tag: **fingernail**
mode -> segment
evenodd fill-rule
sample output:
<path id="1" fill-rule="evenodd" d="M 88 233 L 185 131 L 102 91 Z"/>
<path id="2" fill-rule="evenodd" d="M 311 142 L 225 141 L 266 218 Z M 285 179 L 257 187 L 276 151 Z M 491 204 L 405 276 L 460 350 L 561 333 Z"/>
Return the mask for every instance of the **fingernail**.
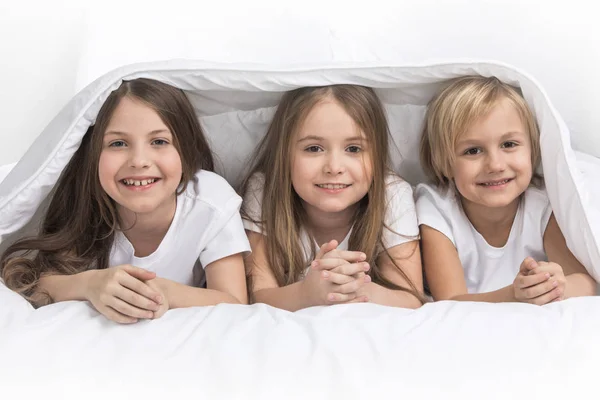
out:
<path id="1" fill-rule="evenodd" d="M 362 253 L 360 257 L 362 259 L 366 259 L 366 254 Z"/>
<path id="2" fill-rule="evenodd" d="M 550 278 L 550 274 L 548 273 L 546 273 L 545 276 L 546 279 L 549 279 Z"/>
<path id="3" fill-rule="evenodd" d="M 328 297 L 328 298 L 330 301 L 334 301 L 335 300 L 335 296 L 332 294 L 331 293 Z"/>
<path id="4" fill-rule="evenodd" d="M 162 304 L 162 297 L 160 296 L 156 296 L 155 299 L 158 304 Z"/>
<path id="5" fill-rule="evenodd" d="M 330 276 L 328 275 L 330 275 L 328 271 L 323 271 L 322 274 L 323 277 L 326 278 Z"/>
<path id="6" fill-rule="evenodd" d="M 555 288 L 558 284 L 558 282 L 557 281 L 553 281 L 552 284 Z"/>
<path id="7" fill-rule="evenodd" d="M 369 282 L 371 281 L 371 277 L 369 275 L 365 275 L 364 280 L 364 281 L 368 283 Z"/>
<path id="8" fill-rule="evenodd" d="M 368 263 L 364 263 L 363 268 L 366 272 L 369 268 L 369 264 Z"/>

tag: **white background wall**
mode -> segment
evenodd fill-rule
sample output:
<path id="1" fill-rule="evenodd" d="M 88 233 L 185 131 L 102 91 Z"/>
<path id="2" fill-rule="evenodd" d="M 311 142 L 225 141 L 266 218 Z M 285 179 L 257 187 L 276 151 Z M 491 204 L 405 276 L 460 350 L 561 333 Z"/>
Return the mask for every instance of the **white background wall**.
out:
<path id="1" fill-rule="evenodd" d="M 211 0 L 207 1 L 89 1 L 84 4 L 74 0 L 52 1 L 0 1 L 0 165 L 17 161 L 45 126 L 72 95 L 92 80 L 111 69 L 130 62 L 175 58 L 201 58 L 206 60 L 229 62 L 288 63 L 391 60 L 419 63 L 448 58 L 474 58 L 503 61 L 531 73 L 541 83 L 571 129 L 574 147 L 600 157 L 600 44 L 600 27 L 589 1 L 437 0 L 396 0 L 392 5 L 389 1 L 367 0 L 358 2 L 330 0 L 295 2 Z"/>

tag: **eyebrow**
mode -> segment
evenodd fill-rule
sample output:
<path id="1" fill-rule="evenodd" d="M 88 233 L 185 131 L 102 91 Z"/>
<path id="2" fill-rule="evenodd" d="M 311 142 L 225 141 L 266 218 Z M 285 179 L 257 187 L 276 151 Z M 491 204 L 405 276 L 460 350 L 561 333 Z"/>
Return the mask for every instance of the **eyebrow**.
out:
<path id="1" fill-rule="evenodd" d="M 306 141 L 325 141 L 325 138 L 319 136 L 313 135 L 308 135 L 298 140 L 298 144 L 299 143 Z M 355 141 L 366 141 L 365 137 L 359 136 L 354 136 L 349 138 L 345 139 L 346 142 Z"/>
<path id="2" fill-rule="evenodd" d="M 109 135 L 124 136 L 129 136 L 130 134 L 126 132 L 114 130 L 110 130 L 112 131 L 107 131 L 105 132 L 105 136 Z M 148 133 L 148 135 L 155 135 L 167 133 L 170 133 L 170 131 L 166 129 L 157 129 L 159 130 L 154 130 Z"/>
<path id="3" fill-rule="evenodd" d="M 508 137 L 515 135 L 526 135 L 526 133 L 521 131 L 511 131 L 504 133 L 500 138 L 501 140 L 505 140 Z M 457 143 L 457 145 L 476 144 L 480 143 L 481 141 L 482 140 L 466 138 L 468 139 L 460 140 Z"/>

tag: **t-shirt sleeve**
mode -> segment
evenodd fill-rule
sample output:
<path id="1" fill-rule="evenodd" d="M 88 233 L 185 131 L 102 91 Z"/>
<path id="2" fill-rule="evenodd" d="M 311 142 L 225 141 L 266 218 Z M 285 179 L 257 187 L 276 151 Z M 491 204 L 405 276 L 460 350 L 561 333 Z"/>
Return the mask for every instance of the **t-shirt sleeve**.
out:
<path id="1" fill-rule="evenodd" d="M 204 268 L 213 262 L 231 255 L 247 252 L 251 251 L 247 236 L 246 235 L 239 210 L 241 203 L 241 198 L 236 195 L 229 200 L 221 210 L 214 215 L 216 219 L 211 225 L 211 229 L 214 233 L 200 254 L 199 258 L 201 263 Z"/>
<path id="2" fill-rule="evenodd" d="M 246 191 L 244 194 L 242 208 L 244 212 L 243 223 L 243 227 L 247 230 L 259 233 L 263 233 L 262 225 L 260 222 L 262 219 L 262 204 L 264 184 L 264 175 L 260 174 L 256 174 L 250 177 Z"/>
<path id="3" fill-rule="evenodd" d="M 383 245 L 387 250 L 398 245 L 419 239 L 419 233 L 415 205 L 412 188 L 410 184 L 398 177 L 393 177 L 386 184 L 386 199 L 385 222 L 382 235 Z"/>
<path id="4" fill-rule="evenodd" d="M 442 196 L 436 189 L 426 184 L 419 184 L 415 190 L 417 216 L 419 225 L 426 225 L 442 233 L 456 246 L 451 227 L 445 215 L 446 214 L 444 205 L 453 200 Z"/>

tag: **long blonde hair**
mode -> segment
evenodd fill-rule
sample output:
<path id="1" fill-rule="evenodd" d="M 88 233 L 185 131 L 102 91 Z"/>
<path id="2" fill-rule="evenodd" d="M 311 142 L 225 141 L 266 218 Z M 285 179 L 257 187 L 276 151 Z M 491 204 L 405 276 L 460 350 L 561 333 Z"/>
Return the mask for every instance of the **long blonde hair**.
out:
<path id="1" fill-rule="evenodd" d="M 38 291 L 39 279 L 45 274 L 75 274 L 86 270 L 107 268 L 115 231 L 118 224 L 118 215 L 114 201 L 105 193 L 99 182 L 98 167 L 104 133 L 113 114 L 121 99 L 126 96 L 141 101 L 153 109 L 172 132 L 175 146 L 181 158 L 183 174 L 179 192 L 184 191 L 188 182 L 195 179 L 195 173 L 201 169 L 213 171 L 213 157 L 190 102 L 182 90 L 158 81 L 140 78 L 135 80 L 123 82 L 119 88 L 110 94 L 100 110 L 95 125 L 90 127 L 83 137 L 81 144 L 65 168 L 56 185 L 56 189 L 44 218 L 40 232 L 37 236 L 21 238 L 7 248 L 0 258 L 0 273 L 7 287 L 19 293 L 37 307 L 52 302 L 48 294 Z"/>
<path id="2" fill-rule="evenodd" d="M 539 130 L 534 116 L 518 89 L 502 82 L 497 77 L 466 76 L 452 80 L 448 86 L 432 99 L 428 106 L 423 130 L 420 143 L 420 151 L 421 165 L 428 176 L 434 183 L 443 188 L 447 188 L 451 182 L 450 177 L 455 158 L 455 146 L 460 137 L 479 119 L 487 115 L 498 102 L 505 98 L 509 99 L 518 113 L 530 139 L 531 147 L 531 159 L 533 170 L 537 168 L 541 160 L 539 138 Z M 539 175 L 534 175 L 532 183 L 540 184 L 542 180 Z"/>
<path id="3" fill-rule="evenodd" d="M 262 203 L 260 221 L 255 221 L 243 205 L 242 217 L 260 225 L 267 236 L 266 245 L 267 260 L 279 285 L 284 286 L 299 281 L 307 265 L 301 245 L 301 232 L 306 223 L 307 217 L 300 198 L 294 189 L 291 180 L 291 162 L 292 142 L 312 108 L 327 97 L 332 98 L 343 108 L 366 135 L 370 145 L 373 179 L 367 194 L 359 203 L 353 218 L 353 228 L 349 241 L 349 249 L 364 252 L 371 267 L 369 272 L 373 281 L 389 288 L 410 292 L 423 299 L 420 292 L 400 267 L 395 265 L 409 284 L 410 288 L 400 287 L 383 276 L 375 261 L 378 255 L 385 250 L 382 243 L 386 200 L 385 195 L 385 176 L 390 171 L 388 143 L 389 132 L 384 109 L 373 89 L 354 85 L 334 85 L 323 87 L 304 87 L 284 93 L 266 134 L 260 143 L 251 169 L 241 185 L 242 196 L 248 192 L 250 178 L 259 174 L 265 174 Z M 315 258 L 315 251 L 311 247 L 311 259 Z"/>

